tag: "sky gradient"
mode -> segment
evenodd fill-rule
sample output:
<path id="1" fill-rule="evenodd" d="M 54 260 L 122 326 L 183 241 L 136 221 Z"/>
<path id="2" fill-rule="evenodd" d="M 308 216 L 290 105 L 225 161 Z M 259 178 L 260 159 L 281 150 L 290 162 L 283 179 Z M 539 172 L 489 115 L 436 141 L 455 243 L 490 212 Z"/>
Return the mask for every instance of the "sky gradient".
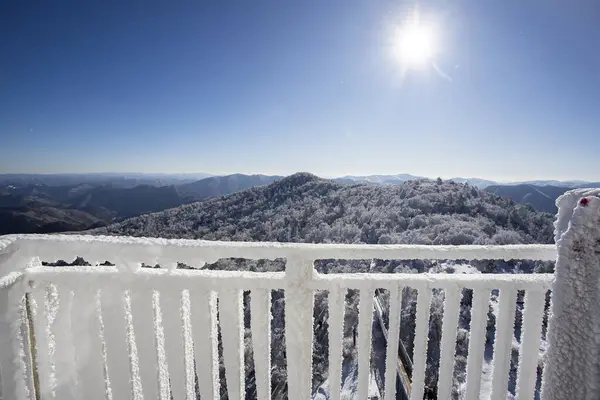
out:
<path id="1" fill-rule="evenodd" d="M 439 32 L 435 65 L 402 74 L 399 63 L 390 54 L 391 34 L 415 2 L 370 0 L 236 1 L 12 1 L 0 4 L 0 173 L 125 172 L 179 172 L 288 174 L 304 170 L 323 176 L 409 173 L 432 177 L 478 177 L 503 181 L 538 179 L 580 179 L 600 181 L 600 3 L 596 0 L 538 0 L 516 1 L 467 0 L 421 1 L 418 8 Z"/>

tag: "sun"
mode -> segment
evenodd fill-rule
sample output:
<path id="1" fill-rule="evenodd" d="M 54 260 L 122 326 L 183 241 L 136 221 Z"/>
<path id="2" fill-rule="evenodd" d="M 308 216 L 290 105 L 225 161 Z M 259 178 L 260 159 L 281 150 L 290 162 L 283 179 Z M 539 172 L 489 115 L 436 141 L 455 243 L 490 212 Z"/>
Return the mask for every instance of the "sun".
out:
<path id="1" fill-rule="evenodd" d="M 405 21 L 393 31 L 392 46 L 394 58 L 405 68 L 419 69 L 427 66 L 431 64 L 436 52 L 435 34 L 432 26 L 422 23 L 417 12 L 412 17 Z"/>
<path id="2" fill-rule="evenodd" d="M 397 38 L 396 48 L 397 56 L 401 62 L 405 63 L 411 66 L 422 66 L 430 62 L 433 57 L 433 36 L 431 30 L 423 26 L 414 25 L 404 28 L 399 34 Z"/>

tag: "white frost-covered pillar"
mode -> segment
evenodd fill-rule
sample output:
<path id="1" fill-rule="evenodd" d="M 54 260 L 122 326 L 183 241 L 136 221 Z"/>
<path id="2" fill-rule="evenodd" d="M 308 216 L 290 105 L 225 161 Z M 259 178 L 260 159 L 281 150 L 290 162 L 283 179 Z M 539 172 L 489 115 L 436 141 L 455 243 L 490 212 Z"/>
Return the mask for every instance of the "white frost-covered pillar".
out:
<path id="1" fill-rule="evenodd" d="M 568 192 L 557 200 L 559 211 L 555 227 L 555 238 L 558 250 L 548 340 L 549 345 L 546 357 L 542 388 L 542 400 L 561 400 L 565 399 L 594 400 L 600 399 L 600 189 L 581 189 Z"/>
<path id="2" fill-rule="evenodd" d="M 293 400 L 310 400 L 312 391 L 312 352 L 313 330 L 313 312 L 314 294 L 310 284 L 315 273 L 312 261 L 291 257 L 287 259 L 285 273 L 286 284 L 285 289 L 285 323 L 288 383 L 288 399 Z"/>

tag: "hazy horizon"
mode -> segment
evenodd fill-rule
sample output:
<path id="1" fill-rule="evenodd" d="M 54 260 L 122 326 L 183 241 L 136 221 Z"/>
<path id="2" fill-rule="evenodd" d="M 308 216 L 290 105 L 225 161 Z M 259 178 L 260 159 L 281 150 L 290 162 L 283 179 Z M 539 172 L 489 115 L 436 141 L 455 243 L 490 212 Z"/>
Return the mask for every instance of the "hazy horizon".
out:
<path id="1" fill-rule="evenodd" d="M 73 2 L 60 0 L 40 3 L 9 2 L 0 11 L 0 45 L 3 49 L 0 100 L 0 173 L 94 173 L 110 171 L 138 171 L 142 173 L 194 171 L 221 175 L 246 172 L 281 176 L 304 170 L 326 178 L 350 175 L 394 175 L 401 171 L 428 177 L 471 177 L 506 182 L 537 180 L 577 180 L 600 181 L 596 158 L 600 147 L 599 125 L 600 55 L 592 46 L 600 40 L 600 25 L 594 20 L 599 5 L 592 0 L 578 0 L 576 7 L 566 7 L 562 2 L 541 0 L 494 2 L 465 1 L 310 1 L 276 3 L 260 0 L 251 3 L 225 2 L 169 3 Z M 413 24 L 424 28 L 406 33 Z"/>
<path id="2" fill-rule="evenodd" d="M 134 176 L 138 175 L 145 176 L 197 176 L 201 179 L 212 177 L 226 176 L 239 174 L 244 175 L 283 176 L 289 176 L 298 173 L 309 173 L 325 179 L 334 179 L 350 177 L 394 176 L 401 175 L 409 175 L 420 178 L 431 179 L 435 179 L 440 178 L 444 180 L 457 179 L 482 180 L 494 182 L 500 184 L 517 183 L 535 181 L 579 182 L 598 182 L 596 181 L 576 178 L 558 179 L 553 178 L 537 179 L 500 180 L 477 176 L 445 176 L 441 175 L 431 176 L 427 176 L 409 173 L 377 174 L 356 174 L 334 175 L 321 175 L 308 171 L 297 171 L 290 173 L 272 173 L 250 172 L 217 173 L 197 172 L 175 172 L 171 173 L 161 172 L 117 172 L 119 171 L 111 172 L 104 171 L 100 172 L 64 172 L 54 173 L 50 172 L 28 173 L 6 173 L 0 172 L 0 176 L 5 175 L 20 175 L 24 176 L 31 175 L 101 175 Z"/>

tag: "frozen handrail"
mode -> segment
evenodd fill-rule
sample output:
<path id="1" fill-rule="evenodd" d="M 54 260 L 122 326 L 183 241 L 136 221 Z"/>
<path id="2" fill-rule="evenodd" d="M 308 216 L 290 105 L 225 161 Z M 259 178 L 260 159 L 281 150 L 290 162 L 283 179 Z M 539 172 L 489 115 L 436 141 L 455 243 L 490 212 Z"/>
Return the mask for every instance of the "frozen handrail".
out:
<path id="1" fill-rule="evenodd" d="M 281 258 L 294 258 L 309 261 L 324 259 L 399 259 L 403 260 L 424 259 L 467 260 L 487 259 L 492 260 L 531 260 L 554 261 L 556 257 L 556 248 L 552 245 L 527 245 L 485 246 L 477 245 L 455 246 L 401 245 L 328 244 L 247 242 L 219 242 L 199 240 L 143 238 L 103 236 L 71 235 L 10 235 L 0 238 L 0 245 L 10 243 L 17 248 L 18 257 L 14 257 L 9 261 L 22 263 L 35 257 L 46 260 L 66 259 L 76 255 L 82 257 L 92 264 L 103 262 L 110 256 L 111 261 L 126 269 L 137 269 L 141 261 L 151 265 L 158 264 L 167 268 L 173 269 L 179 261 L 193 266 L 199 262 L 213 262 L 221 258 L 272 259 Z M 0 272 L 3 260 L 0 257 Z"/>

